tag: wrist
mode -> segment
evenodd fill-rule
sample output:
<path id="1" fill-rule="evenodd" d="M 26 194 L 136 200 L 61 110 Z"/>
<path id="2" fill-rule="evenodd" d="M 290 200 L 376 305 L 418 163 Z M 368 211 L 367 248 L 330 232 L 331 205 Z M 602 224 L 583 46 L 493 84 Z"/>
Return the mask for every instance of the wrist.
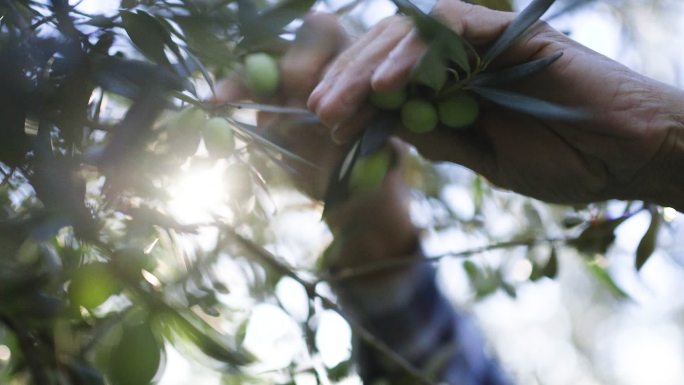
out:
<path id="1" fill-rule="evenodd" d="M 665 134 L 660 150 L 654 160 L 654 166 L 650 171 L 650 177 L 642 187 L 644 192 L 641 198 L 665 206 L 672 207 L 679 211 L 684 213 L 684 174 L 680 171 L 684 163 L 684 91 L 665 85 L 662 94 L 662 107 L 658 118 L 654 119 L 654 130 L 662 130 Z"/>

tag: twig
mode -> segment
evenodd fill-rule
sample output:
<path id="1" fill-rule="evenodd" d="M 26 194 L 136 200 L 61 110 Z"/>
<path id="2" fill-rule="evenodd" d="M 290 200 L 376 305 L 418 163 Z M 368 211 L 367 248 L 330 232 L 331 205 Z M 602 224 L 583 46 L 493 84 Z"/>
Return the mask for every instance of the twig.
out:
<path id="1" fill-rule="evenodd" d="M 522 246 L 531 246 L 539 244 L 549 243 L 567 242 L 573 240 L 566 238 L 546 238 L 538 239 L 534 239 L 516 240 L 496 243 L 457 252 L 450 252 L 438 255 L 422 258 L 414 257 L 407 257 L 383 260 L 374 263 L 352 268 L 345 269 L 333 274 L 322 274 L 319 281 L 334 282 L 339 282 L 368 275 L 389 269 L 408 266 L 420 263 L 433 263 L 445 258 L 467 257 L 489 251 L 499 249 L 503 249 Z"/>
<path id="2" fill-rule="evenodd" d="M 336 303 L 325 296 L 316 292 L 315 287 L 315 283 L 310 282 L 301 277 L 291 268 L 274 255 L 250 240 L 240 235 L 231 226 L 225 226 L 224 229 L 243 246 L 255 255 L 258 259 L 299 283 L 306 289 L 308 295 L 311 299 L 316 298 L 320 299 L 326 307 L 335 311 L 348 322 L 356 334 L 370 346 L 385 356 L 408 374 L 416 379 L 419 384 L 426 385 L 435 385 L 435 383 L 428 378 L 410 363 L 398 354 L 355 319 L 346 315 L 345 313 Z"/>
<path id="3" fill-rule="evenodd" d="M 36 384 L 47 385 L 51 383 L 48 375 L 42 366 L 42 359 L 39 357 L 40 353 L 36 350 L 40 347 L 34 341 L 32 337 L 16 322 L 7 316 L 0 314 L 0 322 L 6 325 L 15 335 L 23 355 L 32 377 Z"/>

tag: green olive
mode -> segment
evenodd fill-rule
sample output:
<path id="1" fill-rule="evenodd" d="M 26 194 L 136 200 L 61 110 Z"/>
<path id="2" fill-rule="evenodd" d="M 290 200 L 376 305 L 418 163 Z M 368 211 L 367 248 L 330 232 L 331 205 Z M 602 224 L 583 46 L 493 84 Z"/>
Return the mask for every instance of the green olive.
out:
<path id="1" fill-rule="evenodd" d="M 402 106 L 401 113 L 402 124 L 410 131 L 416 133 L 426 133 L 432 131 L 436 126 L 438 122 L 438 117 L 436 109 L 432 103 L 424 99 L 416 98 L 408 101 Z"/>
<path id="2" fill-rule="evenodd" d="M 401 90 L 386 92 L 372 92 L 370 96 L 370 100 L 373 105 L 380 109 L 387 110 L 394 110 L 399 109 L 406 100 L 407 94 L 405 90 L 401 88 Z"/>
<path id="3" fill-rule="evenodd" d="M 215 117 L 208 120 L 205 125 L 203 131 L 203 137 L 205 146 L 210 156 L 218 158 L 229 156 L 233 151 L 235 145 L 233 131 L 229 123 L 223 118 Z"/>
<path id="4" fill-rule="evenodd" d="M 73 305 L 80 306 L 90 309 L 95 308 L 103 303 L 112 295 L 118 293 L 121 289 L 117 280 L 106 263 L 98 262 L 82 266 L 76 270 L 71 280 L 67 289 L 67 294 L 70 301 Z"/>
<path id="5" fill-rule="evenodd" d="M 388 171 L 390 167 L 392 158 L 389 148 L 383 148 L 368 156 L 357 159 L 352 169 L 349 181 L 349 187 L 351 192 L 355 194 L 372 191 L 379 187 Z"/>
<path id="6" fill-rule="evenodd" d="M 449 98 L 438 103 L 437 109 L 438 109 L 439 120 L 446 126 L 454 128 L 460 128 L 472 125 L 476 120 L 479 114 L 479 106 L 477 100 L 467 93 L 462 93 Z"/>
<path id="7" fill-rule="evenodd" d="M 257 96 L 269 96 L 275 93 L 279 84 L 279 70 L 277 61 L 273 57 L 266 53 L 254 53 L 246 56 L 244 61 L 246 73 L 246 83 L 250 90 Z"/>
<path id="8" fill-rule="evenodd" d="M 200 131 L 206 121 L 205 112 L 192 106 L 181 111 L 176 115 L 174 120 L 169 124 L 168 131 L 168 141 L 169 149 L 172 154 L 181 158 L 186 158 L 195 154 L 201 138 Z"/>
<path id="9" fill-rule="evenodd" d="M 142 324 L 132 325 L 124 324 L 121 337 L 117 345 L 111 350 L 109 358 L 107 374 L 112 385 L 148 385 L 152 381 L 159 369 L 161 361 L 161 345 L 147 323 L 140 323 Z"/>

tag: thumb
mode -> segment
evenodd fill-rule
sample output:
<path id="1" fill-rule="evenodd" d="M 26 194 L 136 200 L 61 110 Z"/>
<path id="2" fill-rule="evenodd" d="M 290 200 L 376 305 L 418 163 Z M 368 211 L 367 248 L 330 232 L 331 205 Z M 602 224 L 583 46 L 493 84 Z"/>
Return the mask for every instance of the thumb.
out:
<path id="1" fill-rule="evenodd" d="M 298 30 L 295 40 L 280 61 L 280 68 L 282 76 L 282 90 L 289 100 L 296 99 L 304 103 L 320 78 L 326 66 L 348 42 L 348 37 L 346 32 L 335 15 L 324 13 L 311 13 L 305 17 L 302 25 Z"/>

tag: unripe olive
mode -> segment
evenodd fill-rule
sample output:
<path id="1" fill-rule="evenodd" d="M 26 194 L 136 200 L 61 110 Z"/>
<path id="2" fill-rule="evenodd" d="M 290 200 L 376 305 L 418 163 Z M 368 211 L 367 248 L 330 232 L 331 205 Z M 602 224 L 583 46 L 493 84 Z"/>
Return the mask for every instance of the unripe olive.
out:
<path id="1" fill-rule="evenodd" d="M 203 131 L 203 137 L 206 149 L 211 157 L 224 157 L 231 154 L 235 146 L 233 131 L 226 119 L 218 117 L 215 117 L 208 120 L 205 125 Z"/>
<path id="2" fill-rule="evenodd" d="M 381 184 L 391 165 L 391 151 L 387 148 L 383 148 L 366 157 L 357 159 L 352 169 L 349 181 L 349 188 L 352 193 L 361 193 L 371 191 L 375 189 Z"/>
<path id="3" fill-rule="evenodd" d="M 405 90 L 401 88 L 401 90 L 386 92 L 372 92 L 370 96 L 370 100 L 372 104 L 380 109 L 387 110 L 394 110 L 399 109 L 406 100 L 407 94 Z"/>
<path id="4" fill-rule="evenodd" d="M 460 128 L 472 125 L 476 120 L 479 114 L 479 106 L 477 101 L 469 93 L 461 93 L 459 94 L 439 102 L 437 108 L 438 110 L 439 120 L 446 126 L 454 128 Z"/>
<path id="5" fill-rule="evenodd" d="M 192 106 L 179 112 L 170 124 L 168 128 L 168 140 L 169 150 L 176 156 L 183 158 L 194 155 L 200 142 L 201 136 L 200 131 L 206 121 L 205 112 Z"/>
<path id="6" fill-rule="evenodd" d="M 424 99 L 416 98 L 408 101 L 402 106 L 401 113 L 402 122 L 405 127 L 412 132 L 417 133 L 426 133 L 432 130 L 436 127 L 438 120 L 437 111 L 432 103 Z"/>
<path id="7" fill-rule="evenodd" d="M 121 337 L 118 344 L 111 350 L 107 371 L 108 377 L 112 385 L 149 385 L 152 380 L 159 369 L 161 361 L 161 345 L 148 325 L 144 323 L 136 325 L 124 325 Z"/>
<path id="8" fill-rule="evenodd" d="M 67 293 L 69 299 L 72 305 L 81 306 L 90 309 L 95 308 L 107 300 L 110 296 L 119 292 L 121 288 L 117 280 L 106 263 L 97 262 L 82 266 L 76 270 L 68 286 Z"/>
<path id="9" fill-rule="evenodd" d="M 250 90 L 257 96 L 268 96 L 275 93 L 279 84 L 279 70 L 277 61 L 273 57 L 266 53 L 254 53 L 246 56 L 244 61 L 246 73 L 246 83 Z"/>

